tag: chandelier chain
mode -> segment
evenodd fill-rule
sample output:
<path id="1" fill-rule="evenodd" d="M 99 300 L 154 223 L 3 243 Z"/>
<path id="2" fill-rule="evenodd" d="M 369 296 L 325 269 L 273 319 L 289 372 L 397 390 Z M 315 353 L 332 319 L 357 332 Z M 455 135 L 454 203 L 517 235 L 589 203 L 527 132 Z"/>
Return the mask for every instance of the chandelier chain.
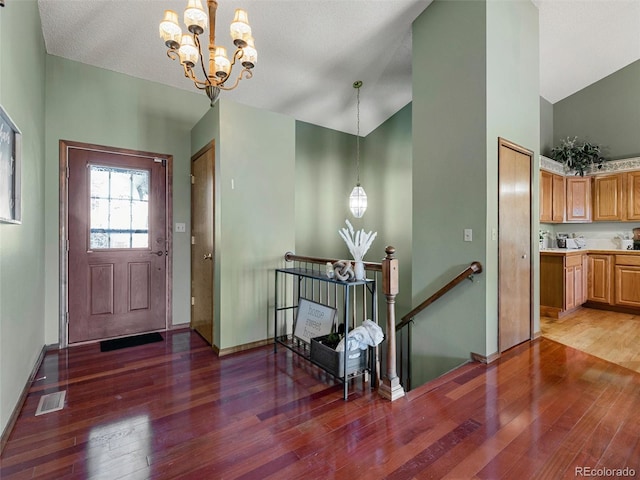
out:
<path id="1" fill-rule="evenodd" d="M 359 136 L 360 128 L 360 86 L 356 86 L 354 85 L 357 91 L 357 125 L 356 148 L 356 159 L 357 181 L 357 186 L 360 186 L 359 171 L 359 163 L 360 155 L 359 142 L 360 134 Z"/>
<path id="2" fill-rule="evenodd" d="M 357 122 L 356 129 L 356 164 L 357 182 L 349 197 L 349 207 L 354 217 L 361 218 L 364 214 L 367 208 L 367 196 L 360 183 L 360 89 L 363 83 L 362 81 L 358 80 L 353 83 L 353 87 L 357 90 L 356 100 L 357 98 L 357 114 L 356 118 Z"/>

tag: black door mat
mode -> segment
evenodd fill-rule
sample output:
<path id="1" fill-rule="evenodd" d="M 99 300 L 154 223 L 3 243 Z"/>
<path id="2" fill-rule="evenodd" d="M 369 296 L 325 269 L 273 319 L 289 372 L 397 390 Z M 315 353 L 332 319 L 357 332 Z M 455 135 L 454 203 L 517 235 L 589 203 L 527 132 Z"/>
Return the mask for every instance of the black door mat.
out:
<path id="1" fill-rule="evenodd" d="M 109 340 L 100 341 L 100 348 L 101 352 L 109 351 L 156 342 L 163 341 L 163 338 L 161 334 L 156 332 L 157 333 L 151 333 L 120 338 Z"/>

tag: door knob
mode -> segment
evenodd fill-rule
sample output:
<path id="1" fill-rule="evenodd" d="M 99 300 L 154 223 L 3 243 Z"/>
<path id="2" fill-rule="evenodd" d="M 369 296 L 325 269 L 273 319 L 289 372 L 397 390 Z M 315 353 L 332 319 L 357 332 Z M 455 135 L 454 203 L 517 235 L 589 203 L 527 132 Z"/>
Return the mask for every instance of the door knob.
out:
<path id="1" fill-rule="evenodd" d="M 205 254 L 203 259 L 206 260 L 212 260 L 212 255 L 210 252 L 209 254 Z"/>
<path id="2" fill-rule="evenodd" d="M 150 254 L 160 256 L 161 256 L 165 253 L 164 252 L 160 250 L 156 252 L 150 252 Z"/>
<path id="3" fill-rule="evenodd" d="M 526 253 L 525 255 L 524 253 L 521 258 L 524 259 L 528 258 L 527 257 Z"/>

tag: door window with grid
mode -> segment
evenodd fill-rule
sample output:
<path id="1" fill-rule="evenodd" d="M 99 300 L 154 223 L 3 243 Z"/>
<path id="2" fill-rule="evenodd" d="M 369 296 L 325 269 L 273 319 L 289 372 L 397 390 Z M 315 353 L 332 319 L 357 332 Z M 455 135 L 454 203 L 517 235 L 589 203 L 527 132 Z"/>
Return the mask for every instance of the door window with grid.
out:
<path id="1" fill-rule="evenodd" d="M 95 165 L 89 165 L 90 185 L 90 249 L 128 249 L 149 248 L 149 180 L 150 174 L 149 170 L 119 168 L 115 167 Z"/>

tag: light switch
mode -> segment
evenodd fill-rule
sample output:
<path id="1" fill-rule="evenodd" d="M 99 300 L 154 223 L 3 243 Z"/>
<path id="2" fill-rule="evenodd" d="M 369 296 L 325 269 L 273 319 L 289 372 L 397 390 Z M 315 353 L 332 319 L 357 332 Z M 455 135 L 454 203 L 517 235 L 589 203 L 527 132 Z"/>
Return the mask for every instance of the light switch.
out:
<path id="1" fill-rule="evenodd" d="M 176 223 L 175 226 L 175 232 L 185 232 L 186 230 L 186 224 L 184 223 Z"/>
<path id="2" fill-rule="evenodd" d="M 472 240 L 472 229 L 464 229 L 464 241 L 467 242 L 471 242 Z"/>

